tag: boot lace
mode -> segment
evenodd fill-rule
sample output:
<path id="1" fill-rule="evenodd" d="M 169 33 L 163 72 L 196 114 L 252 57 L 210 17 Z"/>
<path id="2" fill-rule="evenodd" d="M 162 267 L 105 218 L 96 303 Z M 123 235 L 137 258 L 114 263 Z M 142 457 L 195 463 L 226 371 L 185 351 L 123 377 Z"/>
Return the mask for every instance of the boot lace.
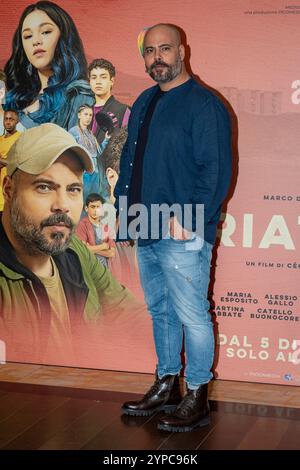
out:
<path id="1" fill-rule="evenodd" d="M 151 397 L 153 395 L 158 391 L 160 386 L 160 382 L 158 378 L 157 378 L 154 383 L 146 393 L 144 397 L 147 398 Z"/>
<path id="2" fill-rule="evenodd" d="M 195 406 L 195 397 L 190 393 L 188 393 L 183 399 L 177 409 L 177 412 L 179 412 L 179 414 L 184 416 L 188 416 Z"/>

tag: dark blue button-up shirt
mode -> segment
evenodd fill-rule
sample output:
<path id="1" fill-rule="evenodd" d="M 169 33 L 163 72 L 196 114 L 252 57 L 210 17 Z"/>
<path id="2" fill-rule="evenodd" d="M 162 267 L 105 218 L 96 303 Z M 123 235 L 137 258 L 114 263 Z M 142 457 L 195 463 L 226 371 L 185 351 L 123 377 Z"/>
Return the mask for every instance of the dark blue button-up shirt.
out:
<path id="1" fill-rule="evenodd" d="M 188 229 L 196 231 L 196 205 L 200 204 L 204 205 L 204 239 L 211 244 L 215 242 L 217 224 L 219 220 L 222 204 L 227 194 L 230 185 L 232 161 L 231 142 L 231 124 L 229 114 L 221 101 L 215 95 L 192 78 L 164 94 L 157 104 L 150 124 L 144 156 L 141 201 L 148 210 L 148 240 L 139 239 L 139 245 L 154 242 L 151 232 L 151 207 L 156 204 L 166 204 L 170 206 L 176 203 L 183 209 L 185 204 L 192 208 L 192 227 L 184 226 Z M 134 103 L 128 125 L 128 138 L 123 150 L 120 163 L 120 174 L 115 190 L 116 206 L 121 221 L 126 209 L 120 207 L 120 196 L 128 196 L 129 192 L 136 144 L 140 127 L 145 115 L 148 105 L 157 89 L 158 85 L 144 91 Z M 160 226 L 160 238 L 162 232 Z"/>

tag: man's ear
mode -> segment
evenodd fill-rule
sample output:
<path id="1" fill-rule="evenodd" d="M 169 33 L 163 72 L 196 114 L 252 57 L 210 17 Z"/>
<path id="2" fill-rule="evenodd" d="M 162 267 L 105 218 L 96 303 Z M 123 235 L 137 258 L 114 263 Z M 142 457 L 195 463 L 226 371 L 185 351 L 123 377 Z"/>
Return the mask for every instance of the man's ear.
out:
<path id="1" fill-rule="evenodd" d="M 4 178 L 2 185 L 2 189 L 4 198 L 7 203 L 11 202 L 13 197 L 14 189 L 14 182 L 11 176 L 6 175 Z"/>
<path id="2" fill-rule="evenodd" d="M 179 53 L 181 61 L 183 61 L 185 57 L 185 49 L 183 45 L 181 45 L 183 44 L 179 45 Z"/>

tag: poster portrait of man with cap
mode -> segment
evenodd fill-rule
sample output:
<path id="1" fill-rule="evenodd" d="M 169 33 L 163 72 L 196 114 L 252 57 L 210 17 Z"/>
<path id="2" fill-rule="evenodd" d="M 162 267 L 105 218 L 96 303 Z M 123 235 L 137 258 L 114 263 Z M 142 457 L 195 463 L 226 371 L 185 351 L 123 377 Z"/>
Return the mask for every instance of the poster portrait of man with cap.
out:
<path id="1" fill-rule="evenodd" d="M 4 208 L 0 223 L 0 325 L 3 339 L 7 341 L 9 359 L 14 360 L 14 349 L 30 362 L 54 361 L 61 350 L 67 364 L 72 364 L 76 360 L 72 341 L 81 331 L 85 324 L 95 324 L 104 312 L 120 312 L 134 308 L 137 304 L 131 293 L 116 281 L 109 271 L 99 263 L 86 247 L 73 233 L 79 221 L 83 205 L 82 192 L 83 188 L 82 177 L 84 171 L 93 172 L 93 163 L 91 157 L 84 148 L 77 144 L 74 138 L 59 126 L 49 123 L 25 131 L 11 149 L 7 158 L 7 175 L 3 181 Z"/>

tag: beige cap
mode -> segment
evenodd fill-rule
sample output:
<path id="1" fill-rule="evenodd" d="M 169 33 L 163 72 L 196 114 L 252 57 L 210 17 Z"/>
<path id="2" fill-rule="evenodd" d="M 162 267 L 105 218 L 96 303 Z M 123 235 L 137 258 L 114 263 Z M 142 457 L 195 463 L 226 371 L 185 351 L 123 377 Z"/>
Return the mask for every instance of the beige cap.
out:
<path id="1" fill-rule="evenodd" d="M 46 123 L 39 126 L 25 130 L 11 148 L 8 153 L 6 162 L 7 174 L 11 176 L 17 168 L 29 174 L 37 175 L 45 171 L 66 151 L 71 149 L 81 161 L 85 170 L 91 174 L 94 170 L 94 165 L 91 157 L 85 148 L 77 143 L 72 135 L 58 125 L 51 123 Z"/>

